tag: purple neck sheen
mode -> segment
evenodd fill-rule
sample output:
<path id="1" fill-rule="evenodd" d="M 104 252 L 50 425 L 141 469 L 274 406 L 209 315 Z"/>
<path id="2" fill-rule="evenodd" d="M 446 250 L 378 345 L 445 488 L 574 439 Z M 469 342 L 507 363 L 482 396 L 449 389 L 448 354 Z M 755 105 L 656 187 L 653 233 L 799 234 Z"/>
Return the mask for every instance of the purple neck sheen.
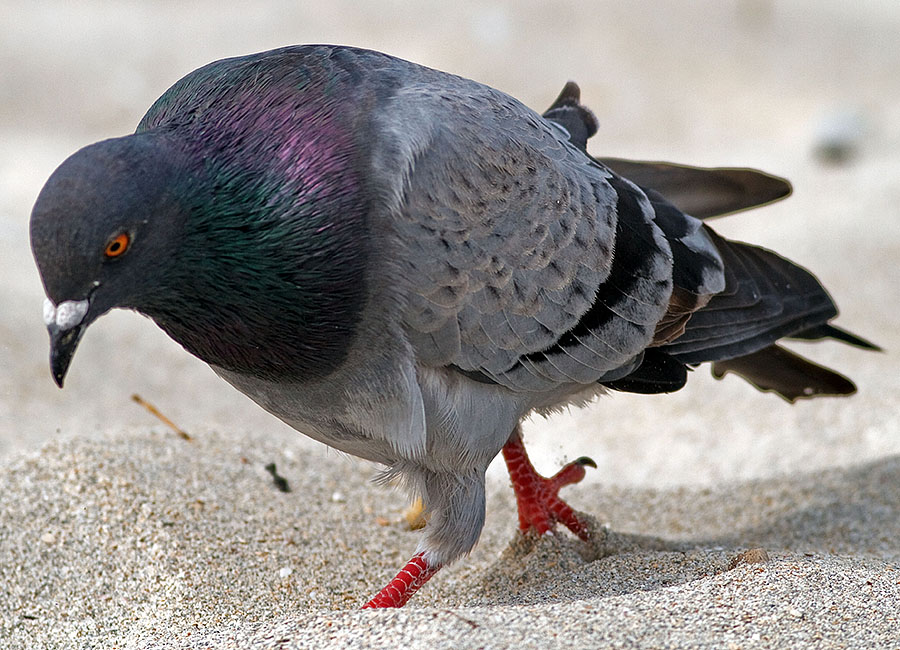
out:
<path id="1" fill-rule="evenodd" d="M 290 195 L 295 202 L 336 192 L 345 193 L 357 188 L 356 174 L 352 170 L 353 148 L 352 126 L 320 95 L 309 92 L 298 96 L 295 90 L 283 91 L 278 88 L 269 88 L 264 91 L 243 91 L 230 98 L 224 110 L 219 105 L 215 109 L 215 129 L 206 130 L 206 139 L 199 145 L 205 148 L 211 144 L 220 151 L 230 151 L 226 156 L 231 162 L 245 168 L 266 169 L 279 179 L 279 187 L 273 190 L 268 202 L 272 204 Z"/>
<path id="2" fill-rule="evenodd" d="M 328 186 L 334 187 L 335 180 L 341 177 L 347 166 L 346 153 L 346 138 L 341 136 L 340 131 L 334 124 L 325 122 L 314 126 L 315 133 L 310 133 L 305 129 L 291 134 L 276 152 L 276 156 L 283 164 L 284 179 L 291 184 L 302 182 L 306 191 L 314 195 L 319 194 Z M 348 174 L 341 181 L 341 185 L 347 185 L 354 177 Z"/>
<path id="3" fill-rule="evenodd" d="M 204 114 L 192 130 L 194 160 L 203 161 L 206 184 L 213 194 L 199 193 L 204 202 L 192 214 L 186 232 L 205 253 L 189 274 L 170 283 L 185 295 L 179 313 L 169 313 L 167 303 L 150 315 L 175 339 L 206 362 L 236 372 L 269 376 L 318 377 L 338 365 L 355 330 L 355 319 L 364 302 L 366 252 L 363 238 L 366 203 L 360 196 L 351 123 L 320 99 L 266 93 L 239 93 Z M 189 306 L 196 297 L 202 297 L 203 309 Z M 191 308 L 189 320 L 183 316 Z"/>

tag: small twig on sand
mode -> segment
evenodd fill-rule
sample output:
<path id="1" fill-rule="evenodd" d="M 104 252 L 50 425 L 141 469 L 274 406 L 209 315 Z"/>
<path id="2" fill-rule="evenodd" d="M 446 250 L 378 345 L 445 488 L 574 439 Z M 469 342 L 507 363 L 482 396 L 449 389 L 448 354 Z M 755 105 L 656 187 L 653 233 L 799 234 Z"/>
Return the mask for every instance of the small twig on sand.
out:
<path id="1" fill-rule="evenodd" d="M 153 415 L 175 431 L 180 437 L 186 440 L 192 440 L 192 437 L 159 411 L 156 407 L 136 394 L 132 394 L 131 400 L 142 406 Z"/>

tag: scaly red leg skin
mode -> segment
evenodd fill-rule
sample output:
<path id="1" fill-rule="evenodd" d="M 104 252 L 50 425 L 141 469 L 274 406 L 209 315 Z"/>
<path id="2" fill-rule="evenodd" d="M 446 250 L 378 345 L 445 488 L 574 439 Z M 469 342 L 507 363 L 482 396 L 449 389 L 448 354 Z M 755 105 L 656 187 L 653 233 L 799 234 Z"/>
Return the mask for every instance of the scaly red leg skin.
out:
<path id="1" fill-rule="evenodd" d="M 419 588 L 423 585 L 440 569 L 441 565 L 430 566 L 424 558 L 423 553 L 415 554 L 394 579 L 389 582 L 382 590 L 365 605 L 362 609 L 375 608 L 402 607 Z"/>
<path id="2" fill-rule="evenodd" d="M 501 450 L 509 472 L 518 505 L 520 529 L 523 533 L 532 528 L 539 534 L 543 534 L 551 530 L 557 522 L 562 524 L 584 541 L 589 541 L 589 527 L 581 521 L 571 507 L 558 497 L 558 490 L 564 486 L 582 481 L 585 475 L 585 466 L 597 467 L 595 463 L 587 457 L 580 458 L 566 465 L 554 476 L 547 478 L 538 474 L 529 460 L 520 435 L 517 429 Z"/>
<path id="3" fill-rule="evenodd" d="M 540 535 L 550 531 L 557 523 L 561 523 L 584 541 L 589 541 L 589 527 L 581 521 L 571 507 L 558 497 L 559 488 L 579 482 L 585 477 L 585 466 L 597 467 L 595 463 L 587 457 L 580 458 L 568 464 L 553 476 L 548 478 L 538 474 L 529 459 L 517 429 L 501 450 L 510 474 L 518 505 L 520 528 L 524 533 L 533 527 Z M 442 565 L 429 565 L 422 553 L 415 554 L 394 579 L 362 608 L 402 607 L 418 589 L 440 569 Z"/>

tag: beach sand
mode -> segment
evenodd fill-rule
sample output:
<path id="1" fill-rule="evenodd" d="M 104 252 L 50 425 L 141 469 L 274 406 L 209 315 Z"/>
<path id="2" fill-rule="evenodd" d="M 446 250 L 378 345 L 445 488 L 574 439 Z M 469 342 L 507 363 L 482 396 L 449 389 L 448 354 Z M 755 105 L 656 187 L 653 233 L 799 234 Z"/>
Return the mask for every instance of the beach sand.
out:
<path id="1" fill-rule="evenodd" d="M 188 442 L 165 430 L 151 430 L 89 442 L 81 439 L 49 444 L 39 453 L 6 465 L 0 505 L 0 583 L 8 586 L 0 631 L 13 647 L 245 648 L 342 647 L 376 648 L 589 647 L 896 647 L 900 613 L 900 461 L 895 457 L 854 467 L 708 488 L 647 489 L 577 486 L 567 491 L 574 505 L 597 516 L 591 546 L 563 533 L 537 538 L 518 535 L 511 490 L 492 484 L 485 533 L 472 556 L 439 573 L 401 612 L 356 611 L 413 551 L 417 536 L 401 517 L 407 501 L 399 494 L 371 487 L 368 466 L 321 450 L 311 452 L 291 439 L 204 432 Z M 292 492 L 279 492 L 264 467 L 273 461 Z"/>

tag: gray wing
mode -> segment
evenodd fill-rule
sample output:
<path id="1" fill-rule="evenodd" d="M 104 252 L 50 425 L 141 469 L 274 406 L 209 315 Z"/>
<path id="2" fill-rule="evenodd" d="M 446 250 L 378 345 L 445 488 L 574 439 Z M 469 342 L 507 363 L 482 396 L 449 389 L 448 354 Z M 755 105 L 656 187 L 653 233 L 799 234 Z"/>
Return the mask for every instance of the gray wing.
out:
<path id="1" fill-rule="evenodd" d="M 378 127 L 387 143 L 374 158 L 380 170 L 405 168 L 403 179 L 393 183 L 393 224 L 399 247 L 398 261 L 408 287 L 405 327 L 421 364 L 452 365 L 514 389 L 541 391 L 572 383 L 585 384 L 626 375 L 639 365 L 643 350 L 654 342 L 660 322 L 668 322 L 670 333 L 679 331 L 678 322 L 724 287 L 721 260 L 699 221 L 683 214 L 677 223 L 656 224 L 653 205 L 641 190 L 585 155 L 569 142 L 567 134 L 515 100 L 490 88 L 455 78 L 455 86 L 444 77 L 438 87 L 425 82 L 398 90 Z M 674 267 L 691 268 L 675 293 Z M 679 255 L 697 259 L 694 265 L 677 264 Z"/>
<path id="2" fill-rule="evenodd" d="M 638 369 L 621 379 L 605 382 L 606 387 L 633 392 L 651 393 L 675 391 L 686 382 L 685 364 L 713 360 L 713 374 L 718 377 L 732 371 L 763 391 L 773 391 L 789 401 L 819 395 L 843 395 L 855 392 L 855 385 L 841 374 L 818 365 L 772 342 L 783 335 L 812 340 L 830 338 L 867 349 L 879 349 L 876 345 L 826 322 L 837 313 L 827 293 L 809 273 L 769 252 L 744 244 L 729 242 L 713 235 L 725 263 L 726 288 L 698 311 L 695 318 L 678 311 L 671 302 L 668 315 L 657 329 L 656 339 L 665 338 L 664 345 L 647 350 Z M 741 168 L 704 168 L 674 164 L 601 157 L 596 160 L 641 187 L 653 203 L 657 222 L 666 221 L 666 215 L 680 222 L 679 210 L 703 220 L 761 206 L 790 196 L 791 188 L 789 181 L 756 170 Z M 587 140 L 598 131 L 598 120 L 580 101 L 580 89 L 571 80 L 543 116 L 565 129 L 571 142 L 587 155 Z M 659 336 L 668 330 L 673 336 Z"/>

